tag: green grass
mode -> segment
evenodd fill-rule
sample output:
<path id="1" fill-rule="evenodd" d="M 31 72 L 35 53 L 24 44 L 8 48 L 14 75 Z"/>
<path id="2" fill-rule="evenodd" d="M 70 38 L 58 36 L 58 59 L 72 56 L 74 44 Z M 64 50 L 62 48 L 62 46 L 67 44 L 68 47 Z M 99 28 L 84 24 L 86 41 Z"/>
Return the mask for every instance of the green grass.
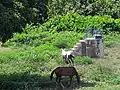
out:
<path id="1" fill-rule="evenodd" d="M 95 61 L 91 58 L 89 57 L 76 57 L 74 61 L 75 62 L 78 64 L 91 64 Z"/>
<path id="2" fill-rule="evenodd" d="M 51 45 L 43 45 L 38 47 L 29 49 L 30 50 L 22 50 L 22 51 L 14 49 L 11 52 L 9 49 L 7 53 L 5 50 L 4 54 L 1 53 L 0 55 L 5 57 L 6 56 L 6 61 L 2 61 L 0 64 L 0 81 L 9 82 L 7 81 L 22 82 L 40 82 L 38 83 L 48 82 L 50 81 L 49 78 L 51 71 L 55 68 L 59 66 L 66 66 L 62 60 L 61 53 L 60 55 L 60 50 Z M 76 62 L 75 60 L 75 66 L 80 76 L 82 81 L 89 82 L 87 81 L 98 82 L 95 86 L 90 86 L 86 87 L 87 84 L 80 87 L 80 90 L 93 90 L 102 88 L 104 90 L 118 90 L 119 88 L 118 86 L 120 82 L 119 76 L 119 65 L 120 61 L 119 60 L 117 56 L 116 58 L 118 51 L 115 56 L 114 54 L 111 54 L 116 52 L 115 49 L 116 51 L 119 47 L 119 46 L 115 46 L 110 49 L 108 48 L 105 49 L 105 53 L 108 53 L 108 56 L 105 56 L 105 59 L 95 59 L 94 62 L 90 63 L 90 65 L 86 60 L 91 61 L 92 59 L 87 57 L 83 57 L 82 59 L 77 58 L 78 61 Z M 85 63 L 81 63 L 79 64 L 78 62 L 82 61 L 81 60 L 85 61 Z M 27 57 L 23 59 L 19 59 L 23 57 L 25 56 Z M 42 56 L 37 56 L 37 54 L 41 55 Z M 7 58 L 8 59 L 10 60 L 7 61 Z M 102 83 L 100 82 L 104 82 L 104 84 Z M 29 55 L 28 57 L 26 56 Z M 87 62 L 88 64 L 86 64 Z M 11 56 L 12 55 L 14 56 Z M 102 84 L 99 84 L 100 83 Z"/>
<path id="3" fill-rule="evenodd" d="M 115 45 L 120 43 L 120 34 L 119 33 L 115 33 L 111 32 L 109 34 L 104 36 L 105 44 L 106 47 L 110 47 L 115 46 Z"/>
<path id="4" fill-rule="evenodd" d="M 32 46 L 26 45 L 22 45 L 21 47 L 5 48 L 0 48 L 1 49 L 0 54 L 0 81 L 9 82 L 9 81 L 20 82 L 40 82 L 38 83 L 48 82 L 50 81 L 49 77 L 52 70 L 57 67 L 60 66 L 68 66 L 62 60 L 62 58 L 60 48 L 64 47 L 69 49 L 70 48 L 78 42 L 79 38 L 83 37 L 83 34 L 79 33 L 70 32 L 66 31 L 66 32 L 55 33 L 55 34 L 50 36 L 43 39 L 42 42 L 46 42 L 44 43 L 39 44 L 41 45 L 30 47 Z M 119 76 L 120 70 L 119 71 L 120 64 L 120 60 L 119 52 L 120 54 L 119 48 L 120 38 L 120 34 L 112 33 L 109 34 L 104 36 L 105 50 L 105 57 L 102 59 L 94 59 L 87 57 L 79 57 L 75 58 L 75 68 L 77 69 L 78 73 L 80 76 L 82 81 L 84 81 L 89 82 L 87 81 L 98 82 L 95 86 L 90 86 L 86 87 L 87 83 L 85 86 L 80 87 L 79 86 L 80 90 L 94 90 L 102 88 L 104 90 L 117 90 L 119 89 L 118 85 L 120 84 L 120 74 Z M 100 82 L 104 82 L 104 84 L 102 83 Z"/>
<path id="5" fill-rule="evenodd" d="M 120 85 L 109 85 L 102 83 L 104 84 L 93 87 L 83 87 L 77 90 L 120 90 Z"/>
<path id="6" fill-rule="evenodd" d="M 120 63 L 120 50 L 119 52 L 120 45 L 119 47 L 120 39 L 120 34 L 111 32 L 109 31 L 113 31 L 113 20 L 117 23 L 114 29 L 114 30 L 118 31 L 119 25 L 116 20 L 111 18 L 108 16 L 101 16 L 103 17 L 97 16 L 80 16 L 77 14 L 68 14 L 65 16 L 55 16 L 57 17 L 51 19 L 42 25 L 41 26 L 37 26 L 27 25 L 22 33 L 18 33 L 14 34 L 13 38 L 12 38 L 5 43 L 4 46 L 9 46 L 0 48 L 0 85 L 3 85 L 3 87 L 10 88 L 9 84 L 14 87 L 11 82 L 19 82 L 24 84 L 23 82 L 32 83 L 30 86 L 31 88 L 34 83 L 35 82 L 39 82 L 41 87 L 43 85 L 44 89 L 45 87 L 44 82 L 49 82 L 52 84 L 47 83 L 47 87 L 52 85 L 55 89 L 56 86 L 53 81 L 50 81 L 49 77 L 51 72 L 57 67 L 60 66 L 70 66 L 65 64 L 65 62 L 63 62 L 60 49 L 63 48 L 69 49 L 73 47 L 81 38 L 84 38 L 84 34 L 83 31 L 88 28 L 91 27 L 99 28 L 104 29 L 108 33 L 104 35 L 105 53 L 105 57 L 101 59 L 95 59 L 87 57 L 78 57 L 74 59 L 75 65 L 74 67 L 76 68 L 80 77 L 83 82 L 81 87 L 74 82 L 76 78 L 74 78 L 72 86 L 73 84 L 74 89 L 87 90 L 101 90 L 99 89 L 108 90 L 115 90 L 119 89 L 120 79 L 120 69 L 119 71 Z M 66 81 L 69 79 L 63 79 Z M 26 85 L 22 85 L 23 88 L 24 87 Z M 90 81 L 94 83 L 89 83 Z M 63 83 L 65 83 L 64 80 Z M 17 86 L 19 86 L 18 83 Z"/>

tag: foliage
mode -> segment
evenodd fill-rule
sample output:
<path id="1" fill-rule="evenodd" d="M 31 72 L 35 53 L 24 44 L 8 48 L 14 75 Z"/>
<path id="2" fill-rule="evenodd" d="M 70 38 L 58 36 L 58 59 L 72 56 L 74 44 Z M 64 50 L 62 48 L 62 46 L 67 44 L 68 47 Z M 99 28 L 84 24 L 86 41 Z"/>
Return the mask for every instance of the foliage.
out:
<path id="1" fill-rule="evenodd" d="M 120 14 L 120 11 L 119 0 L 30 0 L 32 1 L 26 0 L 1 0 L 0 3 L 0 38 L 2 42 L 4 42 L 13 36 L 13 33 L 18 32 L 22 32 L 23 30 L 23 29 L 27 23 L 29 24 L 33 23 L 35 25 L 39 25 L 51 18 L 55 17 L 57 15 L 65 15 L 70 12 L 80 13 L 78 14 L 87 16 L 90 15 L 92 16 L 101 15 L 101 16 L 108 15 L 112 17 L 113 18 L 119 18 Z M 74 27 L 75 30 L 84 29 L 85 29 L 86 26 L 80 26 L 80 28 L 76 28 L 76 25 L 74 25 L 74 19 L 73 17 L 69 24 L 65 21 L 66 19 L 62 19 L 67 23 L 65 25 L 64 22 L 60 23 L 58 31 L 60 31 L 66 29 L 70 29 L 72 30 L 71 26 Z M 111 29 L 112 28 L 113 32 L 115 29 L 115 31 L 119 29 L 119 26 L 115 23 L 117 22 L 111 22 L 111 21 L 108 23 L 105 22 L 105 28 L 107 27 Z M 94 22 L 90 21 L 88 21 L 92 23 Z M 54 27 L 50 29 L 52 29 L 55 27 L 53 26 Z M 82 22 L 84 20 L 83 18 Z M 54 20 L 56 21 L 55 23 L 58 21 Z M 77 25 L 79 24 L 78 22 Z M 68 17 L 67 19 L 68 20 Z M 58 22 L 59 24 L 59 21 Z"/>
<path id="2" fill-rule="evenodd" d="M 89 57 L 76 57 L 75 60 L 76 63 L 81 64 L 92 64 L 93 63 L 93 59 Z"/>
<path id="3" fill-rule="evenodd" d="M 24 81 L 29 83 L 34 82 L 44 82 L 49 81 L 49 77 L 52 70 L 56 67 L 61 66 L 65 66 L 63 60 L 62 62 L 61 52 L 59 48 L 62 44 L 62 43 L 66 42 L 66 40 L 70 39 L 67 44 L 64 45 L 68 47 L 74 46 L 71 44 L 78 42 L 77 39 L 79 40 L 79 33 L 67 31 L 63 32 L 62 32 L 50 34 L 51 37 L 47 37 L 43 42 L 47 42 L 36 47 L 30 47 L 23 49 L 12 49 L 11 51 L 2 53 L 1 51 L 0 56 L 0 68 L 1 66 L 0 75 L 0 81 L 7 81 L 5 82 L 11 81 L 24 82 Z M 116 65 L 117 64 L 113 63 L 114 59 L 112 59 L 112 63 L 109 59 L 112 57 L 111 54 L 109 58 L 101 60 L 102 59 L 94 60 L 92 58 L 86 57 L 80 57 L 82 58 L 76 57 L 75 60 L 75 67 L 81 76 L 80 78 L 83 80 L 85 79 L 87 81 L 83 83 L 86 85 L 85 83 L 91 80 L 97 82 L 105 82 L 105 83 L 114 85 L 115 84 L 119 84 L 119 76 L 116 75 L 116 71 L 115 74 L 112 70 Z M 117 33 L 111 33 L 107 35 L 105 35 L 105 43 L 106 45 L 106 41 L 110 42 L 113 40 L 111 39 L 112 37 L 115 42 L 119 42 L 119 34 Z M 27 32 L 31 33 L 32 30 L 36 30 L 37 32 L 37 29 L 36 27 L 30 26 L 29 29 L 26 29 L 26 34 Z M 107 61 L 106 62 L 106 64 L 103 62 L 100 64 L 98 64 L 96 63 L 101 61 Z M 113 68 L 111 65 L 109 67 L 109 61 L 112 65 L 116 64 L 115 65 Z M 96 88 L 102 86 L 98 84 L 97 85 L 99 85 L 94 87 Z M 6 86 L 10 84 L 6 84 L 3 82 Z M 20 46 L 23 48 L 25 47 Z M 28 43 L 27 46 L 29 46 Z M 36 28 L 36 29 L 32 29 L 35 28 Z M 60 40 L 60 44 L 59 42 Z M 108 61 L 105 60 L 107 60 L 108 59 Z"/>
<path id="4" fill-rule="evenodd" d="M 5 7 L 0 3 L 0 41 L 6 42 L 4 41 L 12 36 L 13 28 L 12 23 L 15 23 L 14 19 L 15 20 L 14 18 L 12 9 L 9 9 Z M 8 34 L 8 32 L 9 32 L 9 33 Z"/>
<path id="5" fill-rule="evenodd" d="M 29 25 L 27 26 L 26 27 L 23 33 L 20 34 L 20 33 L 15 34 L 14 38 L 11 39 L 6 42 L 6 45 L 11 46 L 20 46 L 20 47 L 25 45 L 34 46 L 38 46 L 44 44 L 48 44 L 50 43 L 57 47 L 62 48 L 66 47 L 68 48 L 73 46 L 80 38 L 84 36 L 82 33 L 72 32 L 74 31 L 68 32 L 68 31 L 57 33 L 50 33 L 46 31 L 41 31 L 43 30 L 39 29 L 39 27 Z"/>
<path id="6" fill-rule="evenodd" d="M 114 18 L 119 18 L 120 16 L 120 9 L 119 2 L 120 4 L 119 0 L 56 0 L 58 1 L 54 0 L 48 0 L 48 6 L 47 4 L 48 10 L 48 17 L 52 17 L 58 15 L 64 15 L 71 11 L 74 12 L 76 12 L 82 15 L 86 15 L 86 16 L 90 15 L 94 16 L 95 15 L 109 15 L 113 17 Z"/>
<path id="7" fill-rule="evenodd" d="M 34 23 L 34 25 L 37 25 L 37 23 L 41 24 L 45 21 L 46 17 L 47 19 L 46 8 L 44 4 L 47 2 L 44 0 L 45 1 L 41 0 L 31 0 L 33 1 L 25 0 L 3 0 L 1 1 L 0 2 L 0 37 L 2 40 L 0 41 L 4 42 L 10 38 L 11 38 L 14 32 L 22 32 L 24 27 L 27 23 L 32 24 L 30 23 Z"/>
<path id="8" fill-rule="evenodd" d="M 6 42 L 7 45 L 21 46 L 22 44 L 27 45 L 34 46 L 38 46 L 42 44 L 51 43 L 52 43 L 56 46 L 60 48 L 63 47 L 70 47 L 74 45 L 76 41 L 80 39 L 81 38 L 83 38 L 83 34 L 80 33 L 83 33 L 85 29 L 93 27 L 96 29 L 99 28 L 103 30 L 104 32 L 109 33 L 111 31 L 118 31 L 119 33 L 120 23 L 119 25 L 120 19 L 115 19 L 111 18 L 108 16 L 85 16 L 87 17 L 78 15 L 80 14 L 74 13 L 70 13 L 65 16 L 60 16 L 60 15 L 53 18 L 52 18 L 43 24 L 39 26 L 29 25 L 27 24 L 25 28 L 22 33 L 18 33 L 14 34 L 14 37 Z M 77 34 L 78 33 L 80 34 Z"/>
<path id="9" fill-rule="evenodd" d="M 120 89 L 119 85 L 113 85 L 105 83 L 99 83 L 97 86 L 93 87 L 83 87 L 77 90 L 102 90 L 100 89 L 105 90 L 119 90 Z"/>
<path id="10" fill-rule="evenodd" d="M 44 30 L 45 31 L 55 32 L 66 31 L 66 30 L 69 31 L 83 32 L 86 29 L 91 27 L 96 28 L 104 29 L 106 32 L 111 31 L 119 31 L 120 26 L 119 21 L 120 23 L 120 19 L 114 19 L 109 16 L 105 15 L 101 16 L 86 16 L 80 15 L 77 13 L 68 13 L 68 14 L 63 16 L 59 15 L 54 17 L 55 18 L 52 18 L 43 24 L 40 28 Z"/>
<path id="11" fill-rule="evenodd" d="M 1 53 L 0 56 L 0 63 L 5 63 L 6 61 L 6 63 L 11 61 L 15 61 L 13 60 L 17 61 L 24 60 L 28 60 L 39 61 L 40 60 L 42 62 L 47 61 L 48 59 L 48 61 L 52 59 L 59 59 L 55 57 L 59 57 L 60 53 L 57 52 L 58 49 L 56 48 L 52 45 L 42 45 L 40 46 L 35 48 L 31 47 L 27 50 L 22 50 L 20 49 L 12 51 L 7 53 L 5 52 L 6 53 Z"/>
<path id="12" fill-rule="evenodd" d="M 8 52 L 0 52 L 0 82 L 4 81 L 33 82 L 37 82 L 35 81 L 41 82 L 49 80 L 49 76 L 51 71 L 56 67 L 60 66 L 64 66 L 62 60 L 60 48 L 70 48 L 77 43 L 79 39 L 84 37 L 83 33 L 85 29 L 92 27 L 96 29 L 101 29 L 108 33 L 104 36 L 105 44 L 108 48 L 120 42 L 120 34 L 119 36 L 120 28 L 120 19 L 114 19 L 119 17 L 119 4 L 118 0 L 112 1 L 114 0 L 47 0 L 33 0 L 30 1 L 26 0 L 15 0 L 11 3 L 6 5 L 3 1 L 7 0 L 1 0 L 0 3 L 0 38 L 4 41 L 12 36 L 13 32 L 22 32 L 20 33 L 15 33 L 12 39 L 9 40 L 4 44 L 8 46 L 20 47 L 22 48 L 13 49 Z M 111 69 L 115 67 L 110 66 L 110 67 L 106 66 L 111 61 L 107 61 L 107 64 L 102 66 L 96 64 L 97 60 L 93 64 L 93 59 L 88 57 L 82 57 L 80 58 L 75 58 L 75 62 L 76 66 L 74 67 L 80 67 L 76 71 L 83 71 L 78 73 L 82 75 L 82 79 L 86 79 L 87 81 L 91 80 L 99 82 L 103 82 L 113 84 L 119 84 L 120 80 L 119 75 L 117 76 Z M 43 24 L 41 24 L 47 17 L 48 14 L 48 18 L 53 17 L 47 21 Z M 79 12 L 77 13 L 68 13 L 69 11 L 74 12 Z M 116 65 L 116 63 L 113 63 L 114 58 L 111 63 Z M 47 10 L 45 5 L 48 3 Z M 111 55 L 108 59 L 112 58 Z M 86 16 L 88 15 L 94 15 L 92 16 Z M 101 14 L 103 16 L 97 16 Z M 30 23 L 27 26 L 26 23 Z M 24 25 L 26 27 L 23 29 Z M 4 82 L 1 84 L 4 85 Z"/>
<path id="13" fill-rule="evenodd" d="M 111 83 L 116 84 L 120 84 L 120 76 L 118 76 L 112 80 Z"/>
<path id="14" fill-rule="evenodd" d="M 106 47 L 110 47 L 115 46 L 115 45 L 120 43 L 120 39 L 118 38 L 120 38 L 120 34 L 118 32 L 114 32 L 113 34 L 113 32 L 109 32 L 109 34 L 104 36 L 105 44 Z"/>
<path id="15" fill-rule="evenodd" d="M 116 78 L 116 75 L 113 73 L 112 73 L 111 69 L 107 67 L 101 66 L 98 65 L 95 69 L 97 70 L 93 70 L 92 75 L 88 76 L 93 80 L 103 82 L 109 82 L 115 78 Z"/>
<path id="16" fill-rule="evenodd" d="M 79 40 L 79 39 L 84 37 L 84 34 L 82 33 L 77 33 L 72 31 L 68 32 L 70 31 L 66 31 L 64 32 L 56 33 L 54 34 L 54 38 L 51 42 L 53 45 L 59 48 L 68 48 L 68 49 L 73 47 L 73 45 L 75 45 Z"/>

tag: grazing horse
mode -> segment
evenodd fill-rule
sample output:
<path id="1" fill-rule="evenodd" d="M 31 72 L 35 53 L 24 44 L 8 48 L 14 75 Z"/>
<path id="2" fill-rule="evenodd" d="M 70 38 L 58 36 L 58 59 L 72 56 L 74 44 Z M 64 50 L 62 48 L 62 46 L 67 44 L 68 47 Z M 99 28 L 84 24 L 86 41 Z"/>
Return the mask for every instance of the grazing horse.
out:
<path id="1" fill-rule="evenodd" d="M 75 74 L 76 76 L 78 84 L 79 82 L 80 84 L 80 80 L 77 70 L 73 67 L 58 67 L 52 71 L 50 78 L 52 80 L 54 72 L 56 75 L 56 82 L 60 83 L 61 77 L 64 76 L 69 76 L 70 78 L 70 85 L 72 80 L 72 79 Z"/>
<path id="2" fill-rule="evenodd" d="M 72 55 L 72 51 L 65 51 L 64 49 L 60 49 L 62 50 L 62 55 L 63 59 L 66 63 L 66 64 L 70 63 L 74 63 L 73 60 L 74 56 Z"/>

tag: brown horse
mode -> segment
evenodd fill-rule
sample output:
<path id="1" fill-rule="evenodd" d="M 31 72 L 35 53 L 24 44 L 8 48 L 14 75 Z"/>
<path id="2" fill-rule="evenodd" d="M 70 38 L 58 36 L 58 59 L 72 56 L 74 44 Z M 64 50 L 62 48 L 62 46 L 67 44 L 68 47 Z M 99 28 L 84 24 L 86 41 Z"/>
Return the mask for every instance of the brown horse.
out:
<path id="1" fill-rule="evenodd" d="M 74 67 L 58 67 L 52 71 L 50 78 L 52 80 L 54 72 L 55 72 L 56 76 L 56 82 L 60 83 L 61 77 L 64 76 L 69 76 L 70 78 L 70 84 L 71 84 L 72 79 L 75 74 L 76 76 L 78 84 L 79 82 L 80 84 L 80 79 L 78 73 Z"/>

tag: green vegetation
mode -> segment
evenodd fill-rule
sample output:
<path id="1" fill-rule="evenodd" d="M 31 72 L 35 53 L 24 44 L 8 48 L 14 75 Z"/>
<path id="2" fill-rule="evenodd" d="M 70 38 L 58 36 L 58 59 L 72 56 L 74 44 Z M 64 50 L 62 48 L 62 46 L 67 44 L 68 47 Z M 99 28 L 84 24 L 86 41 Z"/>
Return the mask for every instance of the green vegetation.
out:
<path id="1" fill-rule="evenodd" d="M 93 59 L 89 57 L 81 57 L 83 58 L 79 57 L 76 57 L 74 61 L 78 64 L 92 64 L 93 63 Z"/>
<path id="2" fill-rule="evenodd" d="M 119 90 L 120 88 L 120 86 L 118 85 L 114 85 L 103 83 L 99 84 L 98 86 L 94 87 L 86 87 L 88 88 L 84 87 L 77 90 Z"/>
<path id="3" fill-rule="evenodd" d="M 114 33 L 110 32 L 110 33 L 104 36 L 105 42 L 106 47 L 111 47 L 115 45 L 120 43 L 120 39 L 118 38 L 120 38 L 120 34 L 118 33 Z"/>
<path id="4" fill-rule="evenodd" d="M 62 14 L 63 15 L 68 13 L 69 11 L 76 12 L 83 15 L 88 15 L 86 16 L 90 15 L 94 16 L 95 15 L 109 15 L 113 17 L 114 18 L 118 18 L 120 17 L 119 8 L 120 10 L 119 3 L 120 3 L 119 0 L 56 0 L 58 1 L 52 0 L 48 0 L 48 16 L 51 17 Z"/>
<path id="5" fill-rule="evenodd" d="M 0 3 L 0 38 L 2 42 L 4 42 L 13 36 L 13 33 L 18 32 L 22 32 L 24 27 L 27 25 L 25 24 L 31 24 L 38 25 L 42 24 L 51 18 L 55 17 L 57 15 L 65 15 L 70 12 L 76 13 L 76 12 L 80 14 L 80 15 L 89 16 L 87 15 L 93 16 L 97 15 L 101 16 L 106 15 L 112 16 L 111 17 L 116 19 L 120 18 L 120 11 L 119 0 L 56 0 L 30 0 L 32 1 L 26 0 L 1 0 Z M 111 23 L 110 21 L 110 25 L 115 25 Z"/>
<path id="6" fill-rule="evenodd" d="M 60 16 L 60 15 L 53 18 L 52 18 L 43 24 L 39 26 L 27 25 L 26 26 L 23 32 L 21 33 L 14 34 L 13 38 L 7 41 L 6 44 L 6 45 L 10 46 L 11 45 L 18 46 L 25 45 L 34 46 L 38 46 L 42 44 L 46 44 L 51 43 L 56 46 L 60 48 L 64 47 L 68 47 L 68 48 L 73 46 L 79 39 L 84 37 L 84 33 L 83 35 L 84 30 L 88 28 L 93 27 L 97 29 L 98 28 L 102 30 L 102 32 L 109 33 L 112 31 L 116 31 L 119 32 L 120 24 L 119 25 L 120 19 L 115 19 L 111 18 L 108 16 L 86 16 L 82 16 L 76 13 L 70 13 L 64 16 Z M 114 39 L 114 35 L 116 37 L 120 36 L 118 34 L 112 34 L 110 35 L 106 35 L 105 37 L 105 41 L 106 40 L 112 38 L 111 36 L 112 35 L 113 37 Z M 112 43 L 112 42 L 108 40 L 107 44 Z M 106 38 L 107 36 L 107 39 Z"/>
<path id="7" fill-rule="evenodd" d="M 120 89 L 119 87 L 120 81 L 120 72 L 119 68 L 120 64 L 119 46 L 120 40 L 120 25 L 119 0 L 60 0 L 30 0 L 32 1 L 26 0 L 0 0 L 0 41 L 6 42 L 2 45 L 7 47 L 0 47 L 0 87 L 9 89 L 11 85 L 15 89 L 20 86 L 20 87 L 27 88 L 24 82 L 29 83 L 31 87 L 37 85 L 41 88 L 42 84 L 44 89 L 44 83 L 51 82 L 50 87 L 54 82 L 50 81 L 49 78 L 51 71 L 55 68 L 59 66 L 67 66 L 62 59 L 61 52 L 61 48 L 71 49 L 79 40 L 84 38 L 84 31 L 92 27 L 97 30 L 101 30 L 104 34 L 105 53 L 105 57 L 102 59 L 95 59 L 88 57 L 76 57 L 74 60 L 74 64 L 82 81 L 81 85 L 80 90 L 102 90 L 100 89 L 107 90 L 116 90 Z M 73 81 L 73 86 L 74 84 L 76 90 L 76 82 Z M 54 84 L 52 88 L 56 88 Z M 35 82 L 39 82 L 39 85 L 37 84 Z M 11 83 L 15 83 L 14 85 Z M 23 85 L 19 83 L 23 83 Z"/>
<path id="8" fill-rule="evenodd" d="M 2 69 L 1 70 L 1 76 L 0 80 L 3 81 L 16 81 L 20 82 L 22 81 L 31 82 L 35 82 L 37 81 L 41 83 L 44 82 L 49 81 L 49 76 L 51 72 L 55 67 L 62 66 L 66 66 L 64 62 L 62 60 L 61 52 L 60 48 L 65 48 L 69 49 L 73 47 L 81 38 L 84 38 L 84 30 L 91 27 L 98 28 L 107 33 L 104 35 L 105 49 L 110 48 L 114 48 L 113 46 L 119 44 L 120 40 L 120 36 L 118 32 L 119 32 L 119 19 L 115 19 L 111 18 L 108 16 L 80 16 L 79 14 L 75 13 L 69 13 L 68 15 L 62 16 L 59 15 L 53 18 L 52 18 L 43 24 L 39 26 L 29 25 L 27 24 L 22 33 L 15 33 L 12 39 L 10 39 L 3 45 L 5 45 L 12 48 L 12 51 L 10 48 L 10 51 L 6 52 L 1 52 L 0 55 L 0 65 Z M 101 61 L 87 57 L 78 57 L 74 59 L 75 63 L 75 66 L 84 81 L 103 82 L 114 85 L 115 84 L 119 84 L 120 82 L 119 75 L 114 72 L 113 68 L 110 68 L 113 66 L 108 66 L 106 62 L 102 63 Z M 109 54 L 105 52 L 105 56 L 107 60 L 104 59 L 104 61 L 112 62 L 113 61 L 109 61 Z M 118 31 L 116 32 L 111 32 L 113 31 Z M 114 23 L 115 24 L 110 24 L 110 23 Z M 115 26 L 114 28 L 112 27 Z"/>
<path id="9" fill-rule="evenodd" d="M 10 38 L 11 38 L 14 32 L 22 32 L 23 30 L 23 29 L 27 23 L 32 24 L 30 23 L 34 23 L 34 25 L 41 24 L 44 22 L 47 17 L 47 12 L 46 7 L 45 5 L 47 4 L 46 0 L 42 1 L 44 0 L 30 0 L 32 1 L 26 0 L 1 0 L 0 3 L 0 39 L 3 39 L 1 40 L 0 41 L 4 42 Z"/>

